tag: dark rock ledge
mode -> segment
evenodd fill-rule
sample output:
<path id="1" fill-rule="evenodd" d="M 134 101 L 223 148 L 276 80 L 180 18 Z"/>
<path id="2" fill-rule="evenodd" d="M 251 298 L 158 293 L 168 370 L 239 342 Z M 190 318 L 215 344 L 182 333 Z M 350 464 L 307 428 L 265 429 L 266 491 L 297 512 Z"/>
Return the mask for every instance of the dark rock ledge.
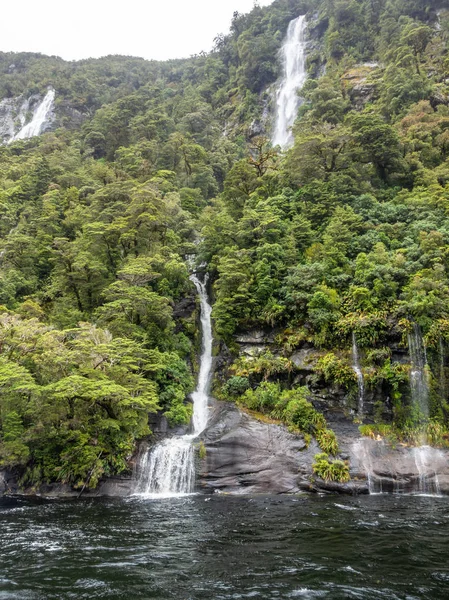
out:
<path id="1" fill-rule="evenodd" d="M 209 426 L 200 437 L 206 449 L 206 457 L 202 460 L 197 457 L 197 490 L 204 493 L 253 494 L 294 494 L 304 492 L 352 494 L 367 494 L 371 483 L 371 491 L 389 493 L 440 493 L 449 496 L 449 451 L 426 448 L 421 451 L 401 445 L 393 448 L 382 442 L 360 437 L 358 427 L 338 413 L 327 414 L 329 424 L 337 434 L 341 451 L 340 458 L 350 461 L 351 482 L 344 484 L 322 481 L 311 472 L 314 456 L 321 451 L 313 439 L 308 448 L 302 437 L 292 434 L 284 426 L 262 422 L 241 411 L 232 403 L 213 402 Z M 3 471 L 0 475 L 0 494 L 39 496 L 48 498 L 107 497 L 127 497 L 133 493 L 134 481 L 132 477 L 115 477 L 103 480 L 96 490 L 76 490 L 64 484 L 43 485 L 36 489 L 19 490 L 14 473 Z"/>

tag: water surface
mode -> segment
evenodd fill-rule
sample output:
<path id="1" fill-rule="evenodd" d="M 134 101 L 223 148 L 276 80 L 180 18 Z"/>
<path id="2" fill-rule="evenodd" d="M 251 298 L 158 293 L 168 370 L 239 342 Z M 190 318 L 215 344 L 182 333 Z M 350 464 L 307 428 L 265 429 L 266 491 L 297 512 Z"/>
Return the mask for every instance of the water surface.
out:
<path id="1" fill-rule="evenodd" d="M 381 496 L 353 498 L 331 497 L 215 497 L 193 496 L 163 500 L 92 500 L 61 502 L 0 501 L 1 538 L 0 557 L 0 599 L 146 599 L 175 600 L 282 599 L 288 598 L 311 599 L 445 599 L 449 598 L 449 504 L 447 499 L 433 498 Z"/>

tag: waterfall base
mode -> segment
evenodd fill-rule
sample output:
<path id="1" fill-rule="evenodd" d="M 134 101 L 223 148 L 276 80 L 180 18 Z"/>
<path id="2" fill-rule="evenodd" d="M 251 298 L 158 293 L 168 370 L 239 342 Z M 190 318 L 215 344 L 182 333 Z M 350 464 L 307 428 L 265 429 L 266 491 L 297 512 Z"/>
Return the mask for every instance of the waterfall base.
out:
<path id="1" fill-rule="evenodd" d="M 169 438 L 158 444 L 149 451 L 145 452 L 139 462 L 137 470 L 137 482 L 135 494 L 147 498 L 167 498 L 183 496 L 193 493 L 195 480 L 193 436 L 188 435 Z"/>
<path id="2" fill-rule="evenodd" d="M 367 478 L 369 494 L 375 494 L 390 493 L 429 496 L 438 496 L 449 493 L 449 473 L 448 452 L 427 446 L 412 448 L 401 445 L 394 449 L 384 442 L 362 437 L 353 444 L 351 462 L 356 476 Z"/>

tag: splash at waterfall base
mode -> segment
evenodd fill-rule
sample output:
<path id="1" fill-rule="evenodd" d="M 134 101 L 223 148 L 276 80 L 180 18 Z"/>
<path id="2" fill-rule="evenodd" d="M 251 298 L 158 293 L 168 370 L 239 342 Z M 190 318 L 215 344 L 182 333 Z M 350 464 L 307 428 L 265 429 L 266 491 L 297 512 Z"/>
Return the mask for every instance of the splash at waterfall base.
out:
<path id="1" fill-rule="evenodd" d="M 335 493 L 352 495 L 386 493 L 424 495 L 449 495 L 449 451 L 426 447 L 419 449 L 400 444 L 393 447 L 384 442 L 360 436 L 357 426 L 338 414 L 327 420 L 338 436 L 342 458 L 350 462 L 351 481 L 343 484 L 318 479 L 312 472 L 314 457 L 320 450 L 314 439 L 307 447 L 303 437 L 290 433 L 285 426 L 258 421 L 232 403 L 212 401 L 208 426 L 194 442 L 203 441 L 206 457 L 201 458 L 198 451 L 194 452 L 194 467 L 196 475 L 192 491 L 198 493 L 259 494 Z M 14 473 L 0 473 L 0 494 L 23 495 L 34 495 L 51 498 L 79 497 L 80 491 L 63 484 L 42 485 L 37 489 L 19 490 Z M 81 497 L 128 497 L 135 493 L 136 478 L 130 475 L 103 479 L 96 490 L 85 490 Z M 134 464 L 147 452 L 149 442 L 142 442 L 133 459 Z M 162 439 L 164 426 L 162 419 L 157 439 Z"/>

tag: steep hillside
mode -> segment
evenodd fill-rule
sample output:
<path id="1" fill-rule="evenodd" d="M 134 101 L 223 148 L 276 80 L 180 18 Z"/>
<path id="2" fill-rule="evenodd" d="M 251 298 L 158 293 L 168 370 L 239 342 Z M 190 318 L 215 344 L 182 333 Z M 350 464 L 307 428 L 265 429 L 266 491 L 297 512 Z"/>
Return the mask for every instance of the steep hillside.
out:
<path id="1" fill-rule="evenodd" d="M 198 340 L 187 259 L 194 254 L 211 276 L 216 336 L 221 356 L 215 394 L 282 421 L 318 439 L 322 448 L 336 455 L 338 447 L 320 412 L 331 409 L 378 424 L 365 432 L 445 443 L 449 414 L 447 402 L 449 326 L 448 247 L 449 7 L 446 2 L 391 0 L 276 0 L 272 6 L 234 17 L 230 34 L 217 39 L 213 53 L 165 63 L 115 56 L 73 63 L 33 54 L 0 54 L 0 131 L 5 143 L 0 148 L 0 345 L 0 466 L 16 469 L 25 485 L 56 480 L 94 487 L 101 476 L 126 471 L 137 440 L 149 434 L 148 413 L 163 412 L 173 427 L 189 421 L 191 410 L 188 401 Z M 277 56 L 291 19 L 306 14 L 308 78 L 300 95 L 304 98 L 294 130 L 295 145 L 285 153 L 269 144 L 274 112 L 273 93 L 282 68 Z M 32 118 L 50 88 L 56 95 L 41 137 L 11 140 Z"/>

